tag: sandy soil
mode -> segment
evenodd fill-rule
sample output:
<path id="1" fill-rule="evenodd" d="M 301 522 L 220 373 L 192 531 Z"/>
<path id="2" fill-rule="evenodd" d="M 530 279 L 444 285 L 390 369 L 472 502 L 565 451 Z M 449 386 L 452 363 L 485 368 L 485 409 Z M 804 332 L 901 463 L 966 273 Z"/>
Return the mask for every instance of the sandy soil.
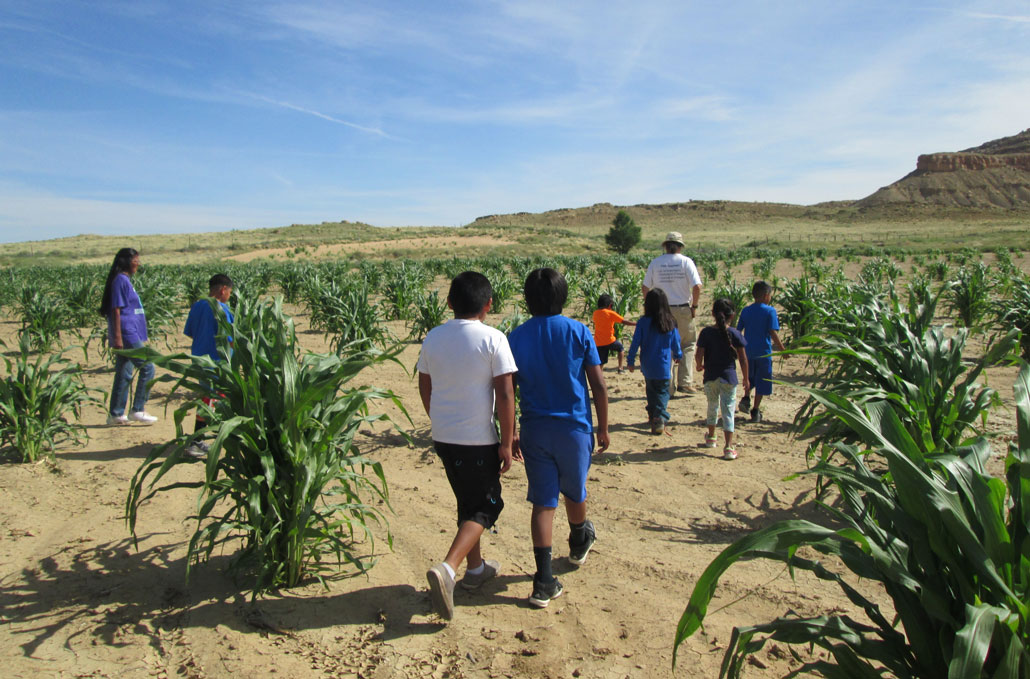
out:
<path id="1" fill-rule="evenodd" d="M 782 518 L 814 517 L 811 479 L 784 481 L 788 473 L 805 468 L 804 446 L 789 436 L 789 424 L 803 397 L 795 390 L 779 386 L 765 405 L 766 422 L 738 426 L 740 459 L 725 463 L 714 450 L 702 449 L 704 397 L 677 398 L 671 403 L 674 425 L 668 436 L 653 437 L 645 425 L 642 376 L 606 372 L 611 397 L 612 449 L 596 458 L 588 482 L 590 514 L 598 529 L 598 541 L 586 564 L 577 569 L 568 564 L 564 516 L 556 520 L 555 567 L 567 590 L 544 611 L 527 606 L 533 567 L 524 471 L 516 466 L 504 479 L 506 506 L 496 533 L 485 535 L 484 552 L 502 563 L 502 573 L 477 594 L 456 593 L 456 619 L 446 624 L 431 612 L 424 572 L 443 556 L 452 536 L 454 503 L 441 466 L 435 458 L 410 372 L 419 348 L 409 344 L 402 357 L 404 365 L 378 367 L 367 379 L 398 392 L 415 422 L 397 421 L 414 435 L 414 447 L 385 425 L 362 433 L 360 446 L 384 465 L 391 492 L 393 551 L 379 541 L 380 560 L 367 576 L 335 579 L 327 589 L 316 583 L 254 601 L 222 571 L 229 554 L 221 554 L 195 569 L 187 585 L 184 558 L 196 493 L 187 489 L 160 494 L 141 510 L 138 549 L 132 545 L 122 514 L 129 480 L 149 449 L 173 435 L 172 406 L 164 410 L 167 386 L 157 386 L 150 410 L 162 418 L 155 426 L 106 427 L 100 408 L 84 414 L 91 438 L 86 447 L 58 452 L 57 464 L 3 464 L 0 469 L 3 504 L 0 513 L 0 675 L 7 677 L 376 677 L 715 677 L 733 626 L 768 620 L 790 611 L 805 616 L 846 609 L 849 605 L 837 589 L 801 574 L 795 583 L 779 566 L 759 561 L 736 566 L 724 579 L 705 631 L 684 643 L 677 672 L 671 670 L 673 633 L 697 577 L 720 549 L 748 532 Z M 1007 404 L 990 416 L 989 429 L 1000 436 L 1014 431 L 1010 389 L 1016 369 L 991 370 L 990 379 Z M 760 653 L 747 676 L 780 677 L 797 664 L 775 643 Z M 87 366 L 89 384 L 109 390 L 111 373 L 95 355 Z M 800 359 L 777 361 L 777 373 L 801 384 L 807 379 Z M 305 330 L 307 317 L 296 309 L 303 345 L 323 351 L 324 338 Z M 175 472 L 180 479 L 199 478 L 201 465 L 184 465 Z M 0 335 L 10 337 L 16 327 L 0 323 Z"/>

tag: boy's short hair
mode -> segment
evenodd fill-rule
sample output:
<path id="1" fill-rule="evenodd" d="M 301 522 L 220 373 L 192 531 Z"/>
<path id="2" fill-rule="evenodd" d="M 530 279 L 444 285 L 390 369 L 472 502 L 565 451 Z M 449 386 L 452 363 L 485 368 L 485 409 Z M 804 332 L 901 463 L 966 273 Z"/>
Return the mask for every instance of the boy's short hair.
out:
<path id="1" fill-rule="evenodd" d="M 759 280 L 752 286 L 752 296 L 756 300 L 772 291 L 772 286 L 763 280 Z"/>
<path id="2" fill-rule="evenodd" d="M 597 309 L 606 309 L 614 306 L 614 301 L 611 295 L 604 293 L 599 296 L 597 304 Z"/>
<path id="3" fill-rule="evenodd" d="M 212 290 L 222 286 L 226 286 L 232 288 L 234 285 L 231 279 L 227 274 L 219 273 L 211 277 L 209 281 L 209 289 Z"/>
<path id="4" fill-rule="evenodd" d="M 456 276 L 452 281 L 447 298 L 456 316 L 460 318 L 465 318 L 477 315 L 492 298 L 492 287 L 487 277 L 480 273 L 472 271 L 465 271 Z"/>
<path id="5" fill-rule="evenodd" d="M 561 313 L 568 296 L 568 285 L 561 273 L 551 268 L 539 268 L 532 271 L 527 277 L 524 287 L 524 294 L 529 312 L 532 316 L 553 315 Z"/>

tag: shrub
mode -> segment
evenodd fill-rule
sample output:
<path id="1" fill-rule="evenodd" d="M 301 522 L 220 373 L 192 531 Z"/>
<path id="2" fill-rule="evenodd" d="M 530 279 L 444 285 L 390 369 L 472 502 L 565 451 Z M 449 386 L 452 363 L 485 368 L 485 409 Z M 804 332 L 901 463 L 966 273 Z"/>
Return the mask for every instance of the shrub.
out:
<path id="1" fill-rule="evenodd" d="M 605 242 L 609 249 L 617 253 L 626 254 L 641 240 L 641 228 L 637 226 L 631 216 L 623 210 L 619 210 L 605 238 Z"/>

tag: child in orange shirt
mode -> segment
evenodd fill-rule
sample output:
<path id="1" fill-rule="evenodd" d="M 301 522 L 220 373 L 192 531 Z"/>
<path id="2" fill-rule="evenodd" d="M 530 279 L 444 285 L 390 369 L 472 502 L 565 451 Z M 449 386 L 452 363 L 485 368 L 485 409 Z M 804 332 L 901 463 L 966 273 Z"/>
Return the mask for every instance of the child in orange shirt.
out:
<path id="1" fill-rule="evenodd" d="M 626 321 L 623 317 L 613 310 L 614 302 L 613 298 L 607 294 L 601 294 L 598 300 L 597 308 L 593 314 L 594 332 L 594 339 L 597 347 L 602 367 L 608 362 L 609 351 L 616 351 L 618 362 L 617 373 L 623 373 L 624 349 L 623 344 L 616 339 L 614 331 L 615 324 L 620 323 L 629 326 L 636 326 L 634 322 Z"/>

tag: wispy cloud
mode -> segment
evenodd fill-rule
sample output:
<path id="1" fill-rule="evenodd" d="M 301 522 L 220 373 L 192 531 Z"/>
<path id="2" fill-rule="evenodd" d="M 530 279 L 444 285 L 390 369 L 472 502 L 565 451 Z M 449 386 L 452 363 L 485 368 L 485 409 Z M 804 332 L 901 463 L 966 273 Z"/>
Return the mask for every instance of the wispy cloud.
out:
<path id="1" fill-rule="evenodd" d="M 254 94 L 249 94 L 253 98 L 266 103 L 309 115 L 334 123 L 388 139 L 396 140 L 397 138 L 390 135 L 378 128 L 365 126 L 348 121 L 311 109 L 303 107 L 284 101 L 280 101 L 260 95 Z"/>
<path id="2" fill-rule="evenodd" d="M 977 12 L 963 12 L 967 16 L 973 18 L 991 20 L 996 20 L 1010 23 L 1021 24 L 1030 24 L 1030 15 L 1006 15 Z"/>

